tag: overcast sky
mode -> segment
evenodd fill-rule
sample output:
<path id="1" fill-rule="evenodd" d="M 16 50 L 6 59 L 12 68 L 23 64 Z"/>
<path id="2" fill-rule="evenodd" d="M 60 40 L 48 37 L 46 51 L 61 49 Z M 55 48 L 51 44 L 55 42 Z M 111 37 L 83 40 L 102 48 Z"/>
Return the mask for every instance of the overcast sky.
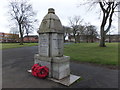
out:
<path id="1" fill-rule="evenodd" d="M 99 28 L 101 21 L 102 20 L 97 18 L 99 18 L 99 13 L 98 15 L 99 11 L 99 6 L 92 10 L 93 11 L 88 12 L 87 10 L 87 6 L 82 6 L 78 7 L 80 2 L 86 1 L 84 0 L 30 0 L 30 2 L 33 6 L 33 8 L 37 13 L 37 19 L 39 20 L 38 24 L 38 28 L 43 18 L 47 13 L 48 12 L 48 8 L 54 8 L 55 10 L 56 15 L 58 16 L 61 21 L 62 25 L 69 26 L 69 19 L 67 18 L 75 16 L 82 16 L 80 17 L 84 19 L 84 20 L 83 24 L 88 22 L 92 24 L 93 25 L 97 26 L 99 32 Z M 8 0 L 1 0 L 0 5 L 0 32 L 10 33 L 10 29 L 8 25 L 9 25 L 10 21 L 9 21 L 7 13 L 8 9 L 7 4 L 8 6 Z M 113 26 L 114 26 L 117 28 L 111 32 L 116 34 L 118 31 L 118 22 L 117 17 L 115 17 L 113 22 Z M 35 30 L 33 34 L 37 34 L 37 33 Z"/>

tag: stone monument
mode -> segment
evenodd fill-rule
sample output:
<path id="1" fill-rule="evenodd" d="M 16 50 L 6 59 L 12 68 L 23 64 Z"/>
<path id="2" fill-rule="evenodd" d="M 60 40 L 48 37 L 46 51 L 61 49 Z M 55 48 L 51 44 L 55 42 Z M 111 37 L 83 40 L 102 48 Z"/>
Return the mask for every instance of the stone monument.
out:
<path id="1" fill-rule="evenodd" d="M 44 17 L 42 21 L 38 31 L 39 37 L 38 54 L 35 54 L 34 58 L 34 62 L 35 64 L 38 63 L 43 66 L 44 65 L 48 67 L 49 69 L 49 76 L 48 76 L 50 80 L 54 80 L 53 81 L 61 83 L 68 86 L 75 81 L 81 77 L 75 76 L 70 74 L 70 57 L 68 56 L 64 56 L 63 53 L 64 46 L 63 48 L 64 42 L 64 36 L 63 36 L 64 34 L 63 27 L 61 23 L 59 18 L 58 17 L 55 13 L 54 9 L 53 8 L 49 8 L 48 10 L 48 14 Z M 70 83 L 69 82 L 71 78 L 72 77 L 76 79 L 74 80 Z M 68 80 L 67 85 L 64 81 L 64 80 L 66 81 L 67 78 Z"/>

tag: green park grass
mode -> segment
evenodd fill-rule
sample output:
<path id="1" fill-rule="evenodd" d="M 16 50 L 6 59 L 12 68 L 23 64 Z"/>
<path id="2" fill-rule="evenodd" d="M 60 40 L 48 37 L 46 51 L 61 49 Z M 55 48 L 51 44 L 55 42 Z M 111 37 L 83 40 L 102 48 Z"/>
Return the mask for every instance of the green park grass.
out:
<path id="1" fill-rule="evenodd" d="M 35 46 L 39 44 L 37 43 L 25 43 L 22 45 L 21 45 L 18 43 L 0 43 L 0 49 L 4 49 L 15 48 L 24 47 L 31 46 Z"/>
<path id="2" fill-rule="evenodd" d="M 82 62 L 86 62 L 99 64 L 108 65 L 117 65 L 118 63 L 118 43 L 106 43 L 107 47 L 99 47 L 99 44 L 97 43 L 80 43 L 74 44 L 74 43 L 72 44 L 65 44 L 64 47 L 64 55 L 70 56 L 70 59 L 73 60 Z M 16 48 L 21 47 L 35 46 L 39 44 L 37 43 L 24 43 L 24 45 L 19 45 L 19 43 L 1 43 L 0 45 L 0 49 Z"/>
<path id="3" fill-rule="evenodd" d="M 99 44 L 97 43 L 81 43 L 77 44 L 73 44 L 65 45 L 64 48 L 64 54 L 70 56 L 71 60 L 77 60 L 75 61 L 85 62 L 94 63 L 106 65 L 117 65 L 118 63 L 118 43 L 106 43 L 107 47 L 99 47 Z"/>

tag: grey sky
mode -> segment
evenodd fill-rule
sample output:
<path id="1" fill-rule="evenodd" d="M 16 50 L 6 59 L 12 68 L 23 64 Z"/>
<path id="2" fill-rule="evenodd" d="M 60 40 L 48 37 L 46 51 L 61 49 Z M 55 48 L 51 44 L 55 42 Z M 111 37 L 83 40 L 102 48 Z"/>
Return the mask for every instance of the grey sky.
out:
<path id="1" fill-rule="evenodd" d="M 96 6 L 96 9 L 89 12 L 88 12 L 86 8 L 87 8 L 87 6 L 85 7 L 83 6 L 78 8 L 79 3 L 84 1 L 86 0 L 30 0 L 30 2 L 33 6 L 33 8 L 37 13 L 37 19 L 39 20 L 38 24 L 38 28 L 44 16 L 47 14 L 48 8 L 54 8 L 55 10 L 56 15 L 59 17 L 63 25 L 68 26 L 69 26 L 69 22 L 68 17 L 79 16 L 84 19 L 83 25 L 86 21 L 86 23 L 90 22 L 91 24 L 96 26 L 98 27 L 98 31 L 99 31 L 99 27 L 101 22 L 100 22 L 101 20 L 97 18 L 99 17 L 98 14 L 100 12 L 96 10 L 98 10 Z M 3 12 L 1 13 L 0 14 L 0 32 L 4 32 L 9 33 L 10 29 L 8 25 L 9 25 L 10 21 L 8 21 L 8 17 L 7 13 L 8 7 L 7 9 L 8 1 L 9 0 L 1 0 L 0 7 L 0 12 Z M 117 29 L 113 31 L 113 33 L 117 33 L 118 23 L 117 18 L 116 20 L 117 16 L 113 22 L 113 26 L 117 27 L 115 28 Z M 34 34 L 37 34 L 35 30 Z M 99 9 L 99 6 L 98 7 Z"/>

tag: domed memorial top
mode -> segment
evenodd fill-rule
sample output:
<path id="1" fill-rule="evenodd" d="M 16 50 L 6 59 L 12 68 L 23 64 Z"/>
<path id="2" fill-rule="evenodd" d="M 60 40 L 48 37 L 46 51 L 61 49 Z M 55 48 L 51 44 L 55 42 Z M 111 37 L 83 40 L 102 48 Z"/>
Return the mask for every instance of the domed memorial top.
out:
<path id="1" fill-rule="evenodd" d="M 63 28 L 60 20 L 56 14 L 55 15 L 55 10 L 53 8 L 49 8 L 48 10 L 48 14 L 44 17 L 39 28 L 38 33 L 52 32 L 61 33 L 63 33 Z"/>

